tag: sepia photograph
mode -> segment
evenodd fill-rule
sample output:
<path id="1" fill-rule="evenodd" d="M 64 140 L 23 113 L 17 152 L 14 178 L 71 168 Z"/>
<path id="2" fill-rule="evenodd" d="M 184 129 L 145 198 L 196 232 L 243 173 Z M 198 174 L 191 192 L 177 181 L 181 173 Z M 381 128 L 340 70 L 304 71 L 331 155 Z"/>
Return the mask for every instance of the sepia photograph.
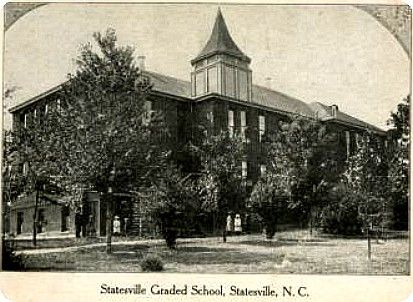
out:
<path id="1" fill-rule="evenodd" d="M 406 5 L 287 5 L 240 3 L 29 3 L 9 2 L 4 7 L 3 71 L 2 192 L 2 270 L 17 272 L 61 272 L 108 273 L 285 274 L 381 276 L 410 276 L 410 187 L 411 9 Z M 175 294 L 187 289 L 152 285 L 151 294 Z M 217 288 L 211 290 L 211 295 L 243 295 L 242 288 Z M 272 289 L 262 284 L 256 295 L 270 295 Z M 114 290 L 110 283 L 98 288 L 106 294 Z M 141 287 L 137 285 L 129 290 L 140 293 Z M 191 291 L 209 292 L 201 286 Z"/>

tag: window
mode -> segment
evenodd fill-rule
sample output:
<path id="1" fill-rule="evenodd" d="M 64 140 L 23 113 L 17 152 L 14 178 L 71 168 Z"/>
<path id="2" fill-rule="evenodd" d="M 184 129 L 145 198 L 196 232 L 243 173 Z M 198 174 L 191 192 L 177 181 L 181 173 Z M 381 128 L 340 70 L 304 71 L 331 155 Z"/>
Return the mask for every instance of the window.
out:
<path id="1" fill-rule="evenodd" d="M 33 114 L 34 122 L 36 119 L 37 115 L 37 111 L 38 110 L 34 109 Z"/>
<path id="2" fill-rule="evenodd" d="M 23 124 L 24 128 L 27 128 L 28 114 L 26 113 L 24 113 L 23 120 Z"/>
<path id="3" fill-rule="evenodd" d="M 213 124 L 214 122 L 214 118 L 213 111 L 209 111 L 208 113 L 207 111 L 207 119 L 209 122 L 209 123 Z"/>
<path id="4" fill-rule="evenodd" d="M 48 104 L 46 104 L 45 107 L 45 115 L 47 115 L 48 111 Z"/>
<path id="5" fill-rule="evenodd" d="M 261 177 L 265 177 L 266 175 L 266 165 L 262 164 L 260 166 L 260 175 Z"/>
<path id="6" fill-rule="evenodd" d="M 260 115 L 259 118 L 259 141 L 261 142 L 263 137 L 265 133 L 265 116 Z"/>
<path id="7" fill-rule="evenodd" d="M 350 155 L 350 133 L 349 131 L 345 131 L 346 147 L 347 157 L 351 156 Z"/>
<path id="8" fill-rule="evenodd" d="M 238 71 L 239 83 L 238 81 L 239 87 L 239 99 L 243 100 L 248 101 L 248 80 L 247 73 L 248 72 L 241 70 Z"/>
<path id="9" fill-rule="evenodd" d="M 17 221 L 16 232 L 17 234 L 21 234 L 23 231 L 24 214 L 23 212 L 17 212 Z"/>
<path id="10" fill-rule="evenodd" d="M 231 97 L 236 97 L 236 93 L 235 92 L 236 88 L 235 83 L 235 69 L 232 67 L 226 66 L 225 71 L 225 95 Z"/>
<path id="11" fill-rule="evenodd" d="M 151 116 L 153 111 L 152 110 L 152 102 L 150 101 L 145 101 L 144 106 L 144 110 L 142 118 L 142 123 L 144 126 L 148 126 L 150 124 L 151 120 Z"/>
<path id="12" fill-rule="evenodd" d="M 247 125 L 246 122 L 246 112 L 244 111 L 240 111 L 240 115 L 241 131 L 241 137 L 244 142 L 246 141 L 246 135 L 245 133 Z"/>
<path id="13" fill-rule="evenodd" d="M 208 92 L 218 92 L 217 81 L 217 69 L 216 67 L 212 67 L 207 70 L 208 74 Z"/>
<path id="14" fill-rule="evenodd" d="M 234 130 L 234 111 L 230 110 L 228 112 L 228 130 L 231 138 L 233 136 Z"/>
<path id="15" fill-rule="evenodd" d="M 22 168 L 22 172 L 24 176 L 27 176 L 28 174 L 28 162 L 24 162 Z"/>
<path id="16" fill-rule="evenodd" d="M 196 94 L 197 96 L 201 95 L 205 93 L 205 72 L 203 71 L 201 71 L 196 73 Z"/>
<path id="17" fill-rule="evenodd" d="M 246 161 L 242 161 L 242 166 L 241 175 L 243 180 L 246 180 L 247 176 L 247 170 L 248 166 Z"/>
<path id="18" fill-rule="evenodd" d="M 59 99 L 58 98 L 56 102 L 57 112 L 60 112 L 61 108 L 61 100 Z"/>

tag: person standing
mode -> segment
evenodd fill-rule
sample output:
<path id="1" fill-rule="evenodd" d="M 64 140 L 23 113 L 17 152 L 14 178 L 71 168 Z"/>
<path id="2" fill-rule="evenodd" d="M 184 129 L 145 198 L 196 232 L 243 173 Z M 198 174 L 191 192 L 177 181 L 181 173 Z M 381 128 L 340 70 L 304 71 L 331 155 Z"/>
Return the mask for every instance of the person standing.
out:
<path id="1" fill-rule="evenodd" d="M 236 214 L 234 221 L 234 230 L 236 234 L 236 235 L 240 235 L 242 231 L 242 223 L 241 219 L 240 214 Z"/>
<path id="2" fill-rule="evenodd" d="M 76 238 L 80 238 L 81 236 L 82 218 L 82 217 L 80 209 L 77 209 L 75 213 L 75 228 Z"/>
<path id="3" fill-rule="evenodd" d="M 226 230 L 227 234 L 231 234 L 233 230 L 232 218 L 230 214 L 231 213 L 229 213 L 226 219 Z"/>
<path id="4" fill-rule="evenodd" d="M 115 235 L 119 235 L 121 232 L 121 223 L 118 216 L 115 216 L 113 224 L 113 234 Z"/>

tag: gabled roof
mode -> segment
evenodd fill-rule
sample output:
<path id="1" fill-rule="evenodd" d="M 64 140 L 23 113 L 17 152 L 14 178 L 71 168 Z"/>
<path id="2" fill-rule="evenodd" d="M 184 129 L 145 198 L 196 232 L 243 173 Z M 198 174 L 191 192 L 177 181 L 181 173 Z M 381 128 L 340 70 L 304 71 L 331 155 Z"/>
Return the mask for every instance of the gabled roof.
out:
<path id="1" fill-rule="evenodd" d="M 155 72 L 149 71 L 143 71 L 143 74 L 149 77 L 153 86 L 153 90 L 159 92 L 179 97 L 187 98 L 191 98 L 191 86 L 190 82 L 182 80 L 172 77 L 163 75 Z M 10 108 L 9 107 L 9 112 L 12 113 L 19 110 L 24 108 L 31 104 L 41 100 L 47 96 L 59 91 L 66 82 L 53 87 L 46 91 L 25 101 Z"/>
<path id="2" fill-rule="evenodd" d="M 347 125 L 354 126 L 364 129 L 370 129 L 376 132 L 385 133 L 382 129 L 362 121 L 341 111 L 337 110 L 336 117 L 332 116 L 331 107 L 318 102 L 308 104 L 304 102 L 280 92 L 256 85 L 252 85 L 252 100 L 251 104 L 258 105 L 282 112 L 300 115 L 313 118 L 317 116 L 321 121 L 330 121 L 342 123 Z M 143 74 L 149 77 L 153 87 L 153 92 L 172 96 L 184 101 L 191 101 L 191 83 L 187 81 L 164 75 L 150 71 L 144 71 Z M 41 94 L 11 108 L 9 111 L 14 112 L 38 101 L 51 94 L 56 92 L 61 88 L 62 83 Z"/>
<path id="3" fill-rule="evenodd" d="M 277 110 L 309 117 L 314 117 L 314 113 L 307 103 L 304 102 L 282 93 L 271 89 L 256 85 L 252 85 L 252 102 L 260 105 L 272 108 Z"/>
<path id="4" fill-rule="evenodd" d="M 363 129 L 367 129 L 384 134 L 386 132 L 380 128 L 358 119 L 346 113 L 336 109 L 336 116 L 333 116 L 332 113 L 331 106 L 328 106 L 319 102 L 314 102 L 309 105 L 318 118 L 322 121 L 333 121 L 353 126 L 356 126 Z"/>
<path id="5" fill-rule="evenodd" d="M 144 71 L 143 73 L 148 76 L 149 76 L 150 80 L 153 85 L 153 90 L 171 95 L 191 99 L 191 83 L 187 81 L 168 76 L 153 72 L 149 71 Z"/>
<path id="6" fill-rule="evenodd" d="M 215 54 L 227 54 L 233 56 L 250 63 L 250 58 L 243 53 L 238 47 L 230 35 L 220 9 L 218 11 L 214 26 L 210 37 L 207 43 L 197 57 L 190 62 L 193 64 L 200 60 Z"/>

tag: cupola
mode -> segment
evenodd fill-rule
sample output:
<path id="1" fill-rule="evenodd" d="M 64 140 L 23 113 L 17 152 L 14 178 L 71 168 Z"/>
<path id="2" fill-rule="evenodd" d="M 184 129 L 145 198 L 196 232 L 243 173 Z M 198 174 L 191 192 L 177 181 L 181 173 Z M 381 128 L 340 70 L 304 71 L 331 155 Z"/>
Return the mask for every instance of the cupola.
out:
<path id="1" fill-rule="evenodd" d="M 244 101 L 251 101 L 251 91 L 252 73 L 249 67 L 251 59 L 240 50 L 231 37 L 226 25 L 220 9 L 218 9 L 216 20 L 210 37 L 202 51 L 191 62 L 193 69 L 191 76 L 192 88 L 192 96 L 196 98 L 212 94 L 216 94 Z"/>

